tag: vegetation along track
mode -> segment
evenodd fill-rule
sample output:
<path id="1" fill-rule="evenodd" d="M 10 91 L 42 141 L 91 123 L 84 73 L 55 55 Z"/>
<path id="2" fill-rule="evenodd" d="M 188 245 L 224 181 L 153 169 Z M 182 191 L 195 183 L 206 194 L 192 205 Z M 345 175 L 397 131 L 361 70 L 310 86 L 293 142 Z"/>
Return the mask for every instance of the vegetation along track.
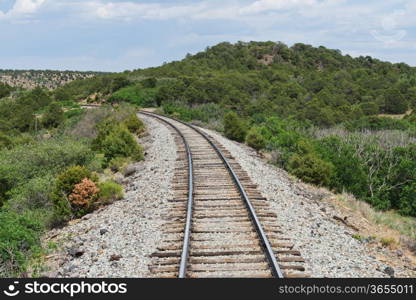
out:
<path id="1" fill-rule="evenodd" d="M 178 147 L 178 162 L 174 180 L 174 198 L 170 200 L 171 204 L 165 215 L 166 223 L 164 227 L 165 239 L 157 252 L 153 253 L 153 264 L 150 268 L 155 277 L 306 277 L 304 261 L 299 252 L 294 249 L 288 238 L 284 236 L 276 221 L 277 215 L 271 211 L 266 200 L 258 191 L 245 172 L 225 149 L 206 134 L 194 126 L 169 118 L 145 112 L 141 112 L 169 125 L 175 134 Z"/>

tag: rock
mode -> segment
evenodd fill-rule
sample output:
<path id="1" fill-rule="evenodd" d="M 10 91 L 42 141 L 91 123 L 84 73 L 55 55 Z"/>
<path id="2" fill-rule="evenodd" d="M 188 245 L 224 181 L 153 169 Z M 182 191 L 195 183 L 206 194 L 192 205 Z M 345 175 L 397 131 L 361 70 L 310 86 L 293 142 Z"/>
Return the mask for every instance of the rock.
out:
<path id="1" fill-rule="evenodd" d="M 71 256 L 75 258 L 81 257 L 84 253 L 84 251 L 77 248 L 73 248 L 75 247 L 68 249 L 68 254 Z"/>
<path id="2" fill-rule="evenodd" d="M 118 173 L 116 173 L 114 177 L 114 181 L 118 184 L 123 184 L 124 182 L 123 183 L 124 179 L 124 176 L 122 174 Z"/>
<path id="3" fill-rule="evenodd" d="M 111 254 L 109 261 L 118 261 L 123 257 L 120 255 L 113 254 L 112 256 Z"/>
<path id="4" fill-rule="evenodd" d="M 68 274 L 68 273 L 72 273 L 77 267 L 75 265 L 71 265 L 67 267 L 64 272 Z"/>
<path id="5" fill-rule="evenodd" d="M 109 231 L 106 229 L 100 229 L 100 235 L 103 235 Z"/>
<path id="6" fill-rule="evenodd" d="M 385 273 L 391 277 L 394 277 L 395 270 L 391 267 L 389 266 L 384 269 L 384 273 Z"/>
<path id="7" fill-rule="evenodd" d="M 130 165 L 126 167 L 124 171 L 124 176 L 126 177 L 130 176 L 136 172 L 136 167 L 134 165 Z"/>
<path id="8" fill-rule="evenodd" d="M 396 254 L 398 257 L 402 257 L 403 256 L 403 252 L 401 250 L 397 250 L 396 253 Z"/>

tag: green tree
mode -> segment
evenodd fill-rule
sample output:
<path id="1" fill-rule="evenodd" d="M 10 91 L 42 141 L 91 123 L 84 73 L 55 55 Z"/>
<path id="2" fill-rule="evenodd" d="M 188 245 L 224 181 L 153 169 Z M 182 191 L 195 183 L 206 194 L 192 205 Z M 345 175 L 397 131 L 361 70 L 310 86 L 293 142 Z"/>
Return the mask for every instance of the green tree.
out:
<path id="1" fill-rule="evenodd" d="M 151 77 L 146 79 L 140 82 L 144 88 L 155 88 L 157 84 L 157 79 L 155 77 Z"/>
<path id="2" fill-rule="evenodd" d="M 385 95 L 385 99 L 384 110 L 386 113 L 397 114 L 402 114 L 406 112 L 408 108 L 408 104 L 406 100 L 403 96 L 398 90 L 394 88 L 391 88 L 386 91 Z"/>
<path id="3" fill-rule="evenodd" d="M 379 112 L 379 106 L 374 102 L 365 102 L 361 104 L 360 103 L 360 107 L 363 113 L 368 116 L 369 115 L 377 115 Z"/>
<path id="4" fill-rule="evenodd" d="M 64 112 L 60 104 L 56 102 L 52 102 L 46 109 L 46 110 L 42 118 L 42 123 L 44 127 L 49 128 L 54 128 L 60 125 L 64 120 Z"/>
<path id="5" fill-rule="evenodd" d="M 0 82 L 0 99 L 4 97 L 6 97 L 10 95 L 10 94 L 13 89 L 12 87 L 7 84 Z"/>

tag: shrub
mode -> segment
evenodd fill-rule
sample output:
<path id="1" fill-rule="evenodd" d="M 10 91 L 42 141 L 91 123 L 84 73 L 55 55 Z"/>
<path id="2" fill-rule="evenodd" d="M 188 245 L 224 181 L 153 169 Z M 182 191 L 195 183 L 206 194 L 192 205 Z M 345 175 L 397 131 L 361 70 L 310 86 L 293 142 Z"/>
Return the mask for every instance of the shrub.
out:
<path id="1" fill-rule="evenodd" d="M 18 273 L 25 271 L 26 265 L 30 257 L 30 253 L 37 250 L 35 249 L 40 246 L 40 236 L 42 232 L 42 226 L 37 220 L 29 215 L 22 215 L 12 212 L 0 209 L 0 277 L 9 277 L 22 276 Z"/>
<path id="2" fill-rule="evenodd" d="M 13 140 L 8 136 L 0 132 L 0 150 L 5 149 L 3 148 L 7 149 L 11 148 L 13 145 Z"/>
<path id="3" fill-rule="evenodd" d="M 386 247 L 390 247 L 398 243 L 396 241 L 394 238 L 390 237 L 384 237 L 380 239 L 380 241 L 382 245 L 382 246 Z"/>
<path id="4" fill-rule="evenodd" d="M 235 140 L 239 142 L 243 142 L 245 138 L 247 131 L 246 127 L 242 119 L 238 117 L 238 115 L 234 112 L 228 112 L 224 117 L 224 132 L 225 136 L 233 140 Z"/>
<path id="5" fill-rule="evenodd" d="M 97 198 L 99 191 L 97 187 L 94 182 L 87 178 L 84 178 L 79 184 L 75 184 L 74 188 L 68 198 L 71 206 L 72 212 L 76 217 L 79 217 L 90 211 L 94 203 Z"/>
<path id="6" fill-rule="evenodd" d="M 126 165 L 132 161 L 128 158 L 122 157 L 115 157 L 117 158 L 113 158 L 109 163 L 109 168 L 114 172 L 122 171 L 120 170 Z"/>
<path id="7" fill-rule="evenodd" d="M 247 134 L 246 139 L 246 143 L 251 147 L 258 151 L 264 148 L 266 144 L 266 142 L 265 138 L 261 135 L 260 131 L 256 127 L 252 127 Z"/>
<path id="8" fill-rule="evenodd" d="M 124 124 L 128 129 L 128 130 L 134 134 L 135 134 L 139 135 L 144 133 L 145 129 L 144 123 L 138 118 L 136 114 L 133 113 L 123 122 Z"/>
<path id="9" fill-rule="evenodd" d="M 366 196 L 368 192 L 367 183 L 366 167 L 363 161 L 356 156 L 356 151 L 353 146 L 341 140 L 341 138 L 334 136 L 330 136 L 321 140 L 319 144 L 319 152 L 322 158 L 334 165 L 334 176 L 332 176 L 330 184 L 331 188 L 335 188 L 339 192 L 345 190 L 353 193 L 357 196 Z"/>
<path id="10" fill-rule="evenodd" d="M 10 198 L 7 204 L 8 208 L 16 212 L 21 213 L 30 210 L 41 209 L 45 208 L 50 209 L 53 207 L 53 202 L 51 196 L 55 180 L 52 175 L 47 175 L 43 177 L 36 177 L 21 185 L 13 189 L 10 193 Z"/>
<path id="11" fill-rule="evenodd" d="M 133 135 L 129 132 L 125 126 L 119 125 L 113 127 L 108 134 L 101 143 L 100 149 L 103 153 L 108 163 L 112 159 L 118 157 L 131 157 L 134 161 L 139 161 L 143 159 L 143 151 L 142 147 L 138 144 Z"/>
<path id="12" fill-rule="evenodd" d="M 157 84 L 157 79 L 153 77 L 151 77 L 146 79 L 145 79 L 140 82 L 143 87 L 146 88 L 155 88 Z"/>
<path id="13" fill-rule="evenodd" d="M 379 113 L 379 107 L 376 103 L 372 102 L 365 102 L 360 104 L 360 107 L 362 111 L 365 115 L 375 115 Z"/>
<path id="14" fill-rule="evenodd" d="M 400 195 L 400 211 L 403 215 L 407 215 L 416 216 L 416 184 L 414 181 L 413 183 L 409 185 L 404 187 L 402 192 Z"/>
<path id="15" fill-rule="evenodd" d="M 98 196 L 99 198 L 99 202 L 102 204 L 109 204 L 117 200 L 118 200 L 122 199 L 124 195 L 122 186 L 112 181 L 106 181 L 98 184 L 100 185 L 98 185 L 100 191 Z"/>
<path id="16" fill-rule="evenodd" d="M 53 103 L 49 104 L 42 118 L 42 123 L 44 127 L 49 128 L 53 128 L 59 126 L 64 120 L 64 113 L 60 104 L 53 102 Z"/>
<path id="17" fill-rule="evenodd" d="M 73 191 L 76 185 L 80 183 L 84 178 L 91 178 L 92 174 L 84 167 L 78 166 L 70 167 L 60 174 L 57 178 L 54 190 L 52 194 L 52 198 L 54 202 L 54 218 L 53 223 L 58 224 L 64 222 L 68 220 L 72 217 L 73 212 L 70 201 L 68 201 L 68 197 Z"/>
<path id="18" fill-rule="evenodd" d="M 288 168 L 290 172 L 299 178 L 306 182 L 311 183 L 318 185 L 328 185 L 330 181 L 333 171 L 333 165 L 329 163 L 324 161 L 318 157 L 314 154 L 309 154 L 301 156 L 295 153 L 290 159 L 288 164 Z"/>
<path id="19" fill-rule="evenodd" d="M 57 177 L 56 185 L 56 189 L 62 192 L 66 195 L 69 195 L 73 190 L 76 184 L 80 183 L 84 178 L 91 178 L 92 175 L 91 172 L 84 167 L 80 166 L 74 166 L 68 168 Z"/>

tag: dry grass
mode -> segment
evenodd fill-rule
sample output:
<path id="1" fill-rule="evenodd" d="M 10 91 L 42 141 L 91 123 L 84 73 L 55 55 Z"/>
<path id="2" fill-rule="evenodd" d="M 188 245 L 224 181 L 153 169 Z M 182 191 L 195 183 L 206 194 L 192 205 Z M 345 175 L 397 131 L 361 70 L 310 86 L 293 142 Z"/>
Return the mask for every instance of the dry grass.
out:
<path id="1" fill-rule="evenodd" d="M 358 200 L 354 196 L 344 193 L 340 195 L 337 195 L 335 201 L 353 211 L 359 214 L 368 221 L 374 231 L 379 239 L 382 245 L 392 247 L 397 244 L 401 243 L 414 252 L 416 245 L 416 218 L 402 216 L 394 211 L 378 211 L 371 207 L 368 203 Z"/>
<path id="2" fill-rule="evenodd" d="M 381 117 L 386 117 L 394 119 L 402 119 L 406 116 L 411 114 L 412 112 L 412 110 L 408 110 L 406 113 L 402 114 L 380 114 L 376 116 Z"/>

